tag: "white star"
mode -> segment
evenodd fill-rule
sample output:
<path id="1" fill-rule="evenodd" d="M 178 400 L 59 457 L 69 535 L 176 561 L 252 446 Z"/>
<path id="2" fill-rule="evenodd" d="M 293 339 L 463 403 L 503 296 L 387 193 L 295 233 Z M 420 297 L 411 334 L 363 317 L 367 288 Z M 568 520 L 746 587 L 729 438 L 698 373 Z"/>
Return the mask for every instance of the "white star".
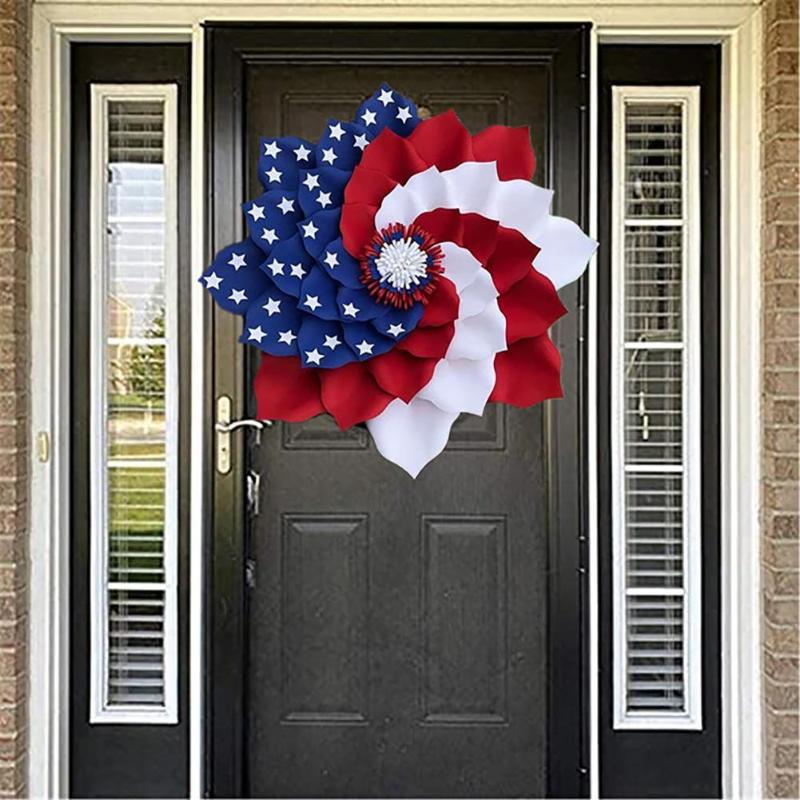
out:
<path id="1" fill-rule="evenodd" d="M 315 188 L 319 188 L 319 179 L 318 175 L 314 174 L 308 174 L 304 180 L 303 179 L 303 183 L 309 190 L 309 191 Z"/>
<path id="2" fill-rule="evenodd" d="M 374 343 L 370 343 L 363 339 L 362 342 L 356 345 L 360 355 L 362 356 L 368 354 L 372 355 L 372 351 L 374 347 Z"/>
<path id="3" fill-rule="evenodd" d="M 311 151 L 303 145 L 301 144 L 298 148 L 293 151 L 295 155 L 298 162 L 303 161 L 308 161 Z"/>
<path id="4" fill-rule="evenodd" d="M 332 205 L 332 201 L 330 199 L 332 193 L 320 192 L 316 199 L 319 204 L 324 208 L 328 205 Z"/>
<path id="5" fill-rule="evenodd" d="M 329 133 L 330 137 L 340 141 L 345 132 L 340 123 L 338 122 L 334 125 L 329 125 Z"/>
<path id="6" fill-rule="evenodd" d="M 402 325 L 403 324 L 393 324 L 388 326 L 388 333 L 396 338 L 396 337 L 405 332 L 405 330 Z"/>
<path id="7" fill-rule="evenodd" d="M 280 313 L 280 301 L 270 297 L 267 302 L 262 308 L 267 312 L 270 317 L 276 313 Z"/>
<path id="8" fill-rule="evenodd" d="M 355 317 L 360 310 L 352 303 L 343 304 L 343 312 L 345 316 Z"/>
<path id="9" fill-rule="evenodd" d="M 279 333 L 278 339 L 280 343 L 284 343 L 290 346 L 297 337 L 290 329 Z"/>
<path id="10" fill-rule="evenodd" d="M 367 109 L 361 116 L 364 121 L 365 125 L 368 126 L 372 124 L 376 124 L 376 113 Z"/>
<path id="11" fill-rule="evenodd" d="M 306 293 L 306 298 L 303 304 L 309 307 L 313 312 L 321 306 L 321 304 L 319 301 L 318 296 L 313 296 Z"/>
<path id="12" fill-rule="evenodd" d="M 273 276 L 279 275 L 284 275 L 283 268 L 284 270 L 284 263 L 278 261 L 277 258 L 273 258 L 273 260 L 265 266 L 272 271 Z"/>
<path id="13" fill-rule="evenodd" d="M 313 221 L 310 221 L 306 224 L 302 224 L 304 238 L 308 238 L 315 239 L 317 233 L 319 229 L 314 225 Z"/>
<path id="14" fill-rule="evenodd" d="M 290 275 L 299 278 L 303 278 L 306 273 L 301 263 L 290 264 Z"/>
<path id="15" fill-rule="evenodd" d="M 337 336 L 331 336 L 325 335 L 325 340 L 324 345 L 332 350 L 336 350 L 334 349 L 342 343 Z"/>
<path id="16" fill-rule="evenodd" d="M 280 177 L 281 179 L 282 172 L 274 168 L 276 167 L 272 167 L 265 172 L 270 182 L 280 182 Z"/>
<path id="17" fill-rule="evenodd" d="M 275 241 L 279 239 L 274 229 L 269 229 L 265 228 L 262 232 L 261 238 L 266 241 L 270 244 L 274 243 Z"/>
<path id="18" fill-rule="evenodd" d="M 273 142 L 265 144 L 265 156 L 276 157 L 281 151 L 277 144 L 277 141 L 273 141 Z"/>
<path id="19" fill-rule="evenodd" d="M 389 103 L 394 103 L 392 91 L 382 89 L 378 101 L 382 103 L 385 108 Z"/>
<path id="20" fill-rule="evenodd" d="M 368 144 L 368 140 L 366 134 L 362 134 L 360 135 L 354 136 L 354 147 L 356 147 L 363 151 Z"/>
<path id="21" fill-rule="evenodd" d="M 329 164 L 333 164 L 337 157 L 335 153 L 333 147 L 329 148 L 323 149 L 322 161 Z"/>
<path id="22" fill-rule="evenodd" d="M 333 270 L 339 263 L 337 254 L 326 251 L 326 255 L 323 261 Z"/>
<path id="23" fill-rule="evenodd" d="M 255 328 L 248 328 L 249 334 L 248 340 L 256 340 L 259 344 L 266 334 L 259 325 Z"/>
<path id="24" fill-rule="evenodd" d="M 290 211 L 294 211 L 294 200 L 283 196 L 281 202 L 276 205 L 282 211 L 283 215 L 290 212 Z"/>
<path id="25" fill-rule="evenodd" d="M 203 277 L 206 282 L 206 289 L 218 289 L 223 279 L 218 276 L 213 272 L 208 275 Z"/>
<path id="26" fill-rule="evenodd" d="M 305 354 L 307 358 L 307 363 L 313 363 L 318 366 L 324 357 L 324 354 L 320 353 L 317 348 L 316 348 L 311 351 L 306 351 Z"/>
<path id="27" fill-rule="evenodd" d="M 396 118 L 405 123 L 410 119 L 412 115 L 408 106 L 404 107 L 400 107 L 396 115 Z"/>
<path id="28" fill-rule="evenodd" d="M 244 254 L 232 253 L 230 259 L 226 264 L 233 266 L 238 273 L 239 268 L 246 266 L 246 262 Z"/>
<path id="29" fill-rule="evenodd" d="M 237 290 L 233 289 L 228 299 L 234 301 L 237 305 L 247 299 L 246 295 L 244 290 Z"/>
<path id="30" fill-rule="evenodd" d="M 253 203 L 250 208 L 246 213 L 251 216 L 254 222 L 260 219 L 264 219 L 264 207 L 258 205 Z"/>

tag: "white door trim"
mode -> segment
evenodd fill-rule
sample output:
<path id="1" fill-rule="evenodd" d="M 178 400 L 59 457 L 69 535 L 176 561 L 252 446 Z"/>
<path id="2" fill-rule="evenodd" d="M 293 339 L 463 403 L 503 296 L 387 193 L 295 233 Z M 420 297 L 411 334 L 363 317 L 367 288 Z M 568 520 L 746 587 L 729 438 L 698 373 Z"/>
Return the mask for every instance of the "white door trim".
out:
<path id="1" fill-rule="evenodd" d="M 199 275 L 205 260 L 204 83 L 204 20 L 386 21 L 386 11 L 377 0 L 366 4 L 353 0 L 297 2 L 175 2 L 158 4 L 158 25 L 142 25 L 142 4 L 121 0 L 107 3 L 69 2 L 36 3 L 33 14 L 31 230 L 38 234 L 33 238 L 31 264 L 32 436 L 47 431 L 52 443 L 50 461 L 31 463 L 30 685 L 29 784 L 32 797 L 57 797 L 67 795 L 68 714 L 69 358 L 69 74 L 67 52 L 71 41 L 192 41 L 192 271 Z M 643 2 L 638 5 L 606 0 L 593 5 L 583 0 L 541 0 L 537 3 L 496 0 L 492 5 L 470 0 L 455 5 L 408 0 L 386 4 L 392 19 L 415 20 L 593 22 L 590 175 L 591 231 L 597 236 L 597 46 L 612 41 L 723 43 L 722 308 L 722 511 L 723 787 L 725 797 L 758 797 L 761 793 L 760 585 L 758 544 L 759 459 L 751 454 L 759 452 L 760 286 L 759 90 L 761 54 L 760 11 L 755 3 L 684 0 L 680 5 Z M 204 297 L 198 289 L 191 295 L 192 331 L 190 642 L 190 693 L 191 795 L 202 797 L 203 690 L 202 685 L 202 538 L 207 469 L 202 459 L 208 434 L 203 351 Z M 599 793 L 597 610 L 590 604 L 591 796 Z M 597 598 L 597 480 L 589 479 L 589 512 L 591 525 L 590 592 Z M 597 281 L 589 269 L 589 376 L 596 366 Z M 596 430 L 595 386 L 590 376 L 589 430 Z M 595 464 L 596 442 L 589 438 L 589 462 Z"/>

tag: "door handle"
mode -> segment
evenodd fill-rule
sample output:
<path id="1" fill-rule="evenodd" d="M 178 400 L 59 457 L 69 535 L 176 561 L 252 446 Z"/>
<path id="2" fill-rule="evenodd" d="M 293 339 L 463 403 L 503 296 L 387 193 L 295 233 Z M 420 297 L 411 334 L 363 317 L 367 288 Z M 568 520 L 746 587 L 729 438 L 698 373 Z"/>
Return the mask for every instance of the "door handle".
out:
<path id="1" fill-rule="evenodd" d="M 271 427 L 274 423 L 270 420 L 245 419 L 231 420 L 231 412 L 232 402 L 230 397 L 226 395 L 220 395 L 217 400 L 215 429 L 216 435 L 216 467 L 219 474 L 228 474 L 231 469 L 231 432 L 240 429 L 255 429 L 260 442 L 260 432 L 265 428 Z"/>

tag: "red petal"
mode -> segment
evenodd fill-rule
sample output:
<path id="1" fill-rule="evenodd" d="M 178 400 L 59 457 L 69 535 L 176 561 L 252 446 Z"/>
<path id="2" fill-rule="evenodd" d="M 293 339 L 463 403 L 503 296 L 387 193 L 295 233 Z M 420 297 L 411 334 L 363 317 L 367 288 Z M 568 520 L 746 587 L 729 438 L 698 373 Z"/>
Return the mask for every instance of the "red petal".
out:
<path id="1" fill-rule="evenodd" d="M 496 287 L 501 294 L 505 293 L 513 284 L 522 279 L 531 271 L 532 262 L 540 249 L 532 244 L 517 230 L 498 226 L 496 247 L 490 259 L 484 263 L 491 276 Z"/>
<path id="2" fill-rule="evenodd" d="M 529 128 L 525 127 L 511 127 L 495 125 L 485 129 L 471 138 L 475 161 L 496 161 L 498 174 L 501 180 L 521 179 L 531 180 L 535 170 L 535 155 L 531 145 Z"/>
<path id="3" fill-rule="evenodd" d="M 421 122 L 407 139 L 428 166 L 434 165 L 441 171 L 452 168 L 466 161 L 474 161 L 470 135 L 453 110 L 451 109 L 443 113 Z"/>
<path id="4" fill-rule="evenodd" d="M 295 422 L 303 421 L 325 412 L 321 399 L 318 374 L 321 370 L 302 368 L 298 357 L 276 357 L 262 352 L 261 365 L 253 381 L 253 387 L 257 401 L 257 411 L 259 418 Z"/>
<path id="5" fill-rule="evenodd" d="M 457 292 L 453 283 L 442 276 L 438 281 L 436 289 L 432 294 L 418 325 L 423 327 L 444 325 L 456 319 L 458 314 L 459 301 Z"/>
<path id="6" fill-rule="evenodd" d="M 396 349 L 402 350 L 421 358 L 434 358 L 438 360 L 444 357 L 446 353 L 454 334 L 454 323 L 450 322 L 445 325 L 430 327 L 417 327 L 405 338 L 396 345 Z"/>
<path id="7" fill-rule="evenodd" d="M 340 224 L 344 248 L 356 259 L 360 259 L 375 233 L 375 224 L 374 219 L 378 208 L 364 204 L 345 204 L 342 208 Z"/>
<path id="8" fill-rule="evenodd" d="M 497 354 L 494 364 L 496 377 L 495 386 L 489 401 L 507 403 L 521 407 L 527 407 L 546 399 L 563 396 L 560 380 L 560 354 L 546 333 L 541 336 L 520 340 L 509 346 L 507 351 Z"/>
<path id="9" fill-rule="evenodd" d="M 521 339 L 538 336 L 544 333 L 555 321 L 566 313 L 566 309 L 561 302 L 550 280 L 533 269 L 529 269 L 529 273 L 498 298 L 499 307 L 506 319 L 506 339 L 509 344 Z"/>
<path id="10" fill-rule="evenodd" d="M 361 203 L 378 207 L 386 196 L 398 183 L 378 170 L 364 168 L 363 164 L 359 164 L 355 168 L 350 179 L 345 187 L 344 196 L 345 205 L 351 203 Z"/>
<path id="11" fill-rule="evenodd" d="M 387 353 L 365 362 L 380 387 L 395 397 L 399 397 L 407 403 L 416 395 L 419 390 L 429 382 L 433 374 L 437 360 L 416 358 L 408 353 L 396 350 L 391 350 Z"/>
<path id="12" fill-rule="evenodd" d="M 436 242 L 453 242 L 460 245 L 463 237 L 462 220 L 464 215 L 454 209 L 445 209 L 442 208 L 420 214 L 415 221 L 423 230 L 427 231 Z"/>
<path id="13" fill-rule="evenodd" d="M 420 157 L 412 146 L 405 138 L 401 137 L 388 128 L 385 129 L 369 144 L 360 163 L 364 168 L 378 171 L 395 181 L 399 183 L 405 183 L 410 176 L 426 169 L 427 165 Z"/>
<path id="14" fill-rule="evenodd" d="M 380 388 L 366 367 L 366 362 L 352 362 L 334 369 L 320 369 L 321 395 L 325 408 L 334 418 L 342 430 L 379 415 L 394 398 Z"/>
<path id="15" fill-rule="evenodd" d="M 499 225 L 497 221 L 470 212 L 462 216 L 462 223 L 463 231 L 461 244 L 482 264 L 486 264 L 496 249 Z"/>

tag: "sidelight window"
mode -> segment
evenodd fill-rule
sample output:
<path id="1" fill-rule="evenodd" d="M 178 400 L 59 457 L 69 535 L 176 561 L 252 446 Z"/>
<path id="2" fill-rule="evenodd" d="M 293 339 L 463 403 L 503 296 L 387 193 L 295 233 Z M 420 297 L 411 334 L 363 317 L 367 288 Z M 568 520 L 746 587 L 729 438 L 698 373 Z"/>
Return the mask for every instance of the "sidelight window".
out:
<path id="1" fill-rule="evenodd" d="M 177 722 L 177 448 L 178 444 L 177 309 L 176 87 L 170 85 L 93 85 L 91 99 L 91 427 L 90 679 L 90 721 L 96 723 Z"/>
<path id="2" fill-rule="evenodd" d="M 614 632 L 614 723 L 616 728 L 701 728 L 701 587 L 700 356 L 699 323 L 700 292 L 698 87 L 613 87 L 612 284 L 612 448 Z"/>

